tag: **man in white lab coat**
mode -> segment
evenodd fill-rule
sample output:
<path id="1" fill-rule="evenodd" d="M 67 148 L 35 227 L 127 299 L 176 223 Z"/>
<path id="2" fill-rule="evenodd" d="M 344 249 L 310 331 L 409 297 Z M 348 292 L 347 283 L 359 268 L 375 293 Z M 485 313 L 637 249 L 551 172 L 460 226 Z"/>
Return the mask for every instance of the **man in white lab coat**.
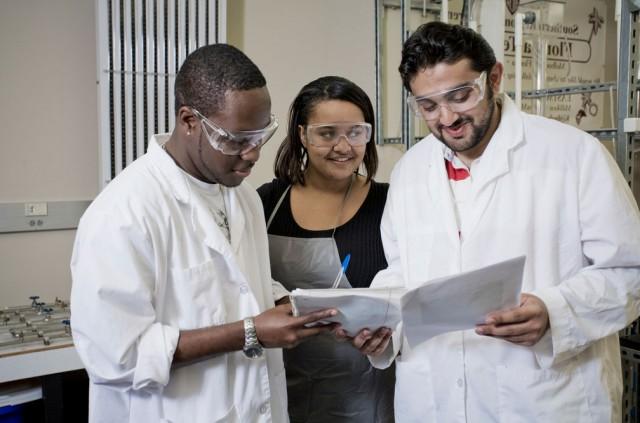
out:
<path id="1" fill-rule="evenodd" d="M 290 303 L 274 307 L 274 302 L 288 295 L 281 285 L 271 280 L 267 238 L 262 207 L 256 192 L 243 181 L 260 155 L 260 148 L 277 129 L 264 77 L 253 62 L 234 47 L 221 44 L 202 47 L 188 56 L 175 79 L 176 125 L 171 134 L 152 137 L 147 154 L 129 166 L 103 190 L 85 213 L 78 229 L 71 265 L 73 280 L 71 303 L 74 343 L 90 377 L 90 422 L 287 422 L 285 376 L 280 347 L 291 347 L 306 337 L 332 329 L 328 326 L 308 328 L 304 325 L 335 313 L 332 309 L 304 317 L 292 317 Z"/>
<path id="2" fill-rule="evenodd" d="M 622 386 L 618 332 L 638 317 L 640 302 L 640 216 L 635 202 L 612 157 L 596 139 L 579 130 L 559 122 L 521 112 L 508 97 L 498 94 L 503 68 L 484 39 L 471 30 L 438 22 L 422 25 L 404 44 L 400 71 L 405 87 L 411 91 L 410 106 L 429 126 L 431 134 L 407 152 L 394 169 L 381 228 L 389 268 L 377 274 L 372 287 L 400 285 L 411 289 L 425 281 L 474 269 L 526 254 L 522 298 L 518 308 L 490 314 L 475 330 L 457 331 L 438 336 L 412 349 L 403 339 L 401 327 L 390 337 L 387 328 L 372 334 L 365 330 L 352 341 L 381 369 L 396 359 L 396 422 L 508 422 L 620 422 Z"/>

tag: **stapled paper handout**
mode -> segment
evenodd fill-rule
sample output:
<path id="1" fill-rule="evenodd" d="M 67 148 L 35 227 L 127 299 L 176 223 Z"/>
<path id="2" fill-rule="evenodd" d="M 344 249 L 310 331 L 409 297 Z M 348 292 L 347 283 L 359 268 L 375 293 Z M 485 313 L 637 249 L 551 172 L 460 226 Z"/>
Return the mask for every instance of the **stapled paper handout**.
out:
<path id="1" fill-rule="evenodd" d="M 483 323 L 487 314 L 493 311 L 515 307 L 519 304 L 525 258 L 521 256 L 475 270 L 426 282 L 410 290 L 403 288 L 306 289 L 296 289 L 290 294 L 294 315 L 302 315 L 328 308 L 336 308 L 339 314 L 325 320 L 340 323 L 345 331 L 352 336 L 365 328 L 374 331 L 381 327 L 388 327 L 395 330 L 402 320 L 405 337 L 410 345 L 414 346 L 435 336 L 450 331 L 472 329 L 479 323 Z"/>
<path id="2" fill-rule="evenodd" d="M 354 335 L 364 328 L 375 330 L 381 327 L 388 327 L 394 329 L 401 320 L 401 298 L 407 291 L 403 288 L 352 288 L 350 289 L 295 289 L 291 294 L 291 299 L 294 315 L 302 315 L 328 308 L 334 308 L 338 310 L 338 314 L 322 321 L 328 323 L 337 321 L 348 334 Z"/>

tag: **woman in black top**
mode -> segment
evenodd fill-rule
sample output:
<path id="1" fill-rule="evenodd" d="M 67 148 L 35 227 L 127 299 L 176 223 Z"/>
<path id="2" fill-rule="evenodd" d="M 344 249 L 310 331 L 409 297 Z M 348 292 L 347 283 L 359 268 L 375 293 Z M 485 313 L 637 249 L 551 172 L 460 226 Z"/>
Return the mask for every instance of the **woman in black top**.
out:
<path id="1" fill-rule="evenodd" d="M 277 151 L 275 167 L 276 179 L 258 189 L 264 205 L 269 237 L 272 276 L 290 290 L 297 288 L 331 288 L 346 256 L 351 255 L 349 267 L 339 283 L 340 288 L 368 287 L 376 273 L 387 266 L 380 237 L 380 222 L 389 185 L 372 181 L 377 168 L 376 143 L 370 142 L 374 135 L 374 117 L 372 104 L 362 89 L 347 79 L 331 76 L 318 79 L 304 86 L 291 105 L 287 136 Z M 348 342 L 338 342 L 330 336 L 320 336 L 284 352 L 291 422 L 393 422 L 394 369 L 379 370 L 372 367 L 367 359 Z"/>

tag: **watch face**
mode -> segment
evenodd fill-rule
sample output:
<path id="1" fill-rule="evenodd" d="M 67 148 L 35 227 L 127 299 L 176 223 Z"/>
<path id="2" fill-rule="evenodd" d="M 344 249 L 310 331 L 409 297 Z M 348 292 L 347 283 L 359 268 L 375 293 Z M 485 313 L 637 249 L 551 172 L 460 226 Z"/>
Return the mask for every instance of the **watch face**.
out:
<path id="1" fill-rule="evenodd" d="M 248 346 L 243 349 L 244 354 L 249 358 L 258 358 L 262 356 L 263 349 L 259 346 Z"/>

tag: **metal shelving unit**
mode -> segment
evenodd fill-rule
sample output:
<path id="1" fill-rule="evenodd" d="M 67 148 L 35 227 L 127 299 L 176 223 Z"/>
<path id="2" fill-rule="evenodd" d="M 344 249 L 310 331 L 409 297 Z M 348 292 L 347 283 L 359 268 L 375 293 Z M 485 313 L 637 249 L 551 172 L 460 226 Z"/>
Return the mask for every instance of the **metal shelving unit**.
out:
<path id="1" fill-rule="evenodd" d="M 640 133 L 629 133 L 624 131 L 625 118 L 638 118 L 637 112 L 640 107 L 640 85 L 636 76 L 639 57 L 637 48 L 638 18 L 639 1 L 624 0 L 621 2 L 620 47 L 618 81 L 612 82 L 596 83 L 522 91 L 522 98 L 535 99 L 559 95 L 571 95 L 591 93 L 617 91 L 617 105 L 618 115 L 616 128 L 605 128 L 586 131 L 600 139 L 615 140 L 615 158 L 627 182 L 634 193 L 636 199 L 640 201 L 640 150 Z M 428 2 L 412 0 L 375 0 L 376 76 L 376 108 L 377 144 L 401 144 L 409 149 L 419 138 L 413 136 L 414 122 L 406 102 L 408 94 L 403 87 L 401 99 L 401 137 L 384 137 L 383 123 L 381 117 L 384 94 L 382 93 L 383 67 L 383 26 L 384 10 L 390 8 L 400 10 L 401 20 L 401 30 L 400 39 L 403 43 L 410 36 L 409 21 L 410 10 L 420 10 L 437 18 L 442 7 L 442 0 L 432 0 Z M 473 1 L 467 0 L 466 14 L 470 13 Z M 513 97 L 514 93 L 507 93 Z"/>
<path id="2" fill-rule="evenodd" d="M 523 91 L 521 95 L 522 99 L 538 99 L 552 96 L 567 95 L 572 95 L 599 92 L 609 92 L 612 90 L 617 90 L 618 82 L 608 82 L 604 83 L 597 83 L 548 88 L 535 90 Z M 598 129 L 586 130 L 584 131 L 599 139 L 604 140 L 608 140 L 617 139 L 618 133 L 617 128 L 602 128 Z M 513 99 L 516 94 L 512 92 L 506 93 Z"/>
<path id="3" fill-rule="evenodd" d="M 546 88 L 537 90 L 523 91 L 522 94 L 522 98 L 540 98 L 558 95 L 567 95 L 598 92 L 608 92 L 612 89 L 617 89 L 617 82 L 608 82 L 606 83 L 598 83 L 575 85 L 560 87 Z M 508 94 L 513 97 L 515 93 L 509 92 Z"/>

